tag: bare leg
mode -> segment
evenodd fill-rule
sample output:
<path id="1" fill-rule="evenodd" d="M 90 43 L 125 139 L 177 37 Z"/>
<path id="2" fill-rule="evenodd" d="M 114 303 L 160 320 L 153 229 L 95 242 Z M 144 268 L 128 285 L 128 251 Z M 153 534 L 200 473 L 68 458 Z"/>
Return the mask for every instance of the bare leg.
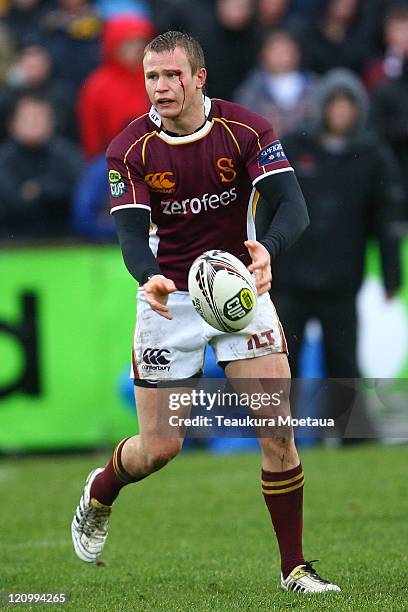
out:
<path id="1" fill-rule="evenodd" d="M 228 364 L 226 371 L 228 378 L 237 379 L 237 385 L 239 379 L 278 379 L 283 391 L 278 414 L 286 415 L 290 414 L 289 398 L 290 384 L 290 371 L 287 358 L 285 354 L 278 353 L 245 360 L 234 361 Z M 286 427 L 275 436 L 259 438 L 262 452 L 262 468 L 267 471 L 274 472 L 282 472 L 298 466 L 300 462 L 294 441 L 293 432 Z"/>
<path id="2" fill-rule="evenodd" d="M 165 390 L 143 388 L 135 386 L 135 397 L 140 433 L 127 440 L 123 447 L 121 457 L 123 466 L 127 473 L 136 478 L 145 476 L 160 469 L 179 453 L 183 444 L 184 436 L 181 431 L 179 436 L 176 432 L 166 435 L 166 431 L 161 426 L 160 414 L 169 414 Z M 183 411 L 178 410 L 178 416 L 188 416 L 190 412 L 190 407 L 184 407 Z M 184 393 L 190 389 L 178 388 L 171 392 Z"/>

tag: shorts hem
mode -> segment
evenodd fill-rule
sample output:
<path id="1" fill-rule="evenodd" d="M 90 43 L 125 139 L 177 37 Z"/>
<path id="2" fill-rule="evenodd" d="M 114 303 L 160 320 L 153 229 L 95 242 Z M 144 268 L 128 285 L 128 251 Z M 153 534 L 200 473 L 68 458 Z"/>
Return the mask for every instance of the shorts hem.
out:
<path id="1" fill-rule="evenodd" d="M 224 357 L 220 359 L 217 363 L 221 362 L 227 365 L 229 363 L 236 361 L 252 359 L 263 356 L 277 354 L 283 354 L 288 355 L 288 351 L 283 347 L 278 350 L 271 349 L 260 352 L 256 354 L 249 354 L 242 356 Z"/>
<path id="2" fill-rule="evenodd" d="M 158 380 L 152 381 L 148 379 L 133 378 L 133 382 L 134 386 L 145 388 L 159 388 L 170 387 L 191 386 L 192 382 L 202 377 L 204 371 L 200 370 L 192 375 L 184 378 L 176 379 L 168 379 Z"/>

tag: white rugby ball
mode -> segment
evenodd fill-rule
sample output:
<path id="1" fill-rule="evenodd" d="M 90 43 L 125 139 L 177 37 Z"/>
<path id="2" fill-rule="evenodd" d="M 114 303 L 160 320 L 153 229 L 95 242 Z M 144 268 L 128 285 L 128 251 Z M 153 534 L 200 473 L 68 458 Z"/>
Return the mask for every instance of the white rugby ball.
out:
<path id="1" fill-rule="evenodd" d="M 194 306 L 199 315 L 210 325 L 220 331 L 229 333 L 239 331 L 245 328 L 254 317 L 256 311 L 257 289 L 252 275 L 241 261 L 230 253 L 220 250 L 212 250 L 205 252 L 195 260 L 191 266 L 188 277 L 188 288 Z"/>

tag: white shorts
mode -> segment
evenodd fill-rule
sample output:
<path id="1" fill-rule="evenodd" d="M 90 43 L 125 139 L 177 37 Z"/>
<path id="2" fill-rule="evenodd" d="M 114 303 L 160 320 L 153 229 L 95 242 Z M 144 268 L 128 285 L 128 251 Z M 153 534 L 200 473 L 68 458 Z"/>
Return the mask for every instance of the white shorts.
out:
<path id="1" fill-rule="evenodd" d="M 203 370 L 206 344 L 211 344 L 216 356 L 217 362 L 226 362 L 252 358 L 272 353 L 287 353 L 286 341 L 281 324 L 272 301 L 267 293 L 258 298 L 256 315 L 250 324 L 242 331 L 235 333 L 220 332 L 209 325 L 199 316 L 193 306 L 188 292 L 178 291 L 169 295 L 168 306 L 173 318 L 169 321 L 151 309 L 145 298 L 143 288 L 139 288 L 138 297 L 137 319 L 134 340 L 131 377 L 140 382 L 153 383 L 168 380 L 178 380 L 190 378 Z"/>

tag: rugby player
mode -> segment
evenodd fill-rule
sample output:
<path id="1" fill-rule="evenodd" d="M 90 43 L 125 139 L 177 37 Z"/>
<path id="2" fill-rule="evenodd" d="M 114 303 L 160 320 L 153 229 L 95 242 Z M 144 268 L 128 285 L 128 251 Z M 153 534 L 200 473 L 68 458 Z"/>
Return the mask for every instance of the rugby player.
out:
<path id="1" fill-rule="evenodd" d="M 95 562 L 102 552 L 107 535 L 108 520 L 113 503 L 124 486 L 141 480 L 161 468 L 180 452 L 184 437 L 164 436 L 157 431 L 159 383 L 181 381 L 200 376 L 206 343 L 210 342 L 228 377 L 235 379 L 290 379 L 284 334 L 268 292 L 271 285 L 271 262 L 299 236 L 308 224 L 307 208 L 293 171 L 270 124 L 259 116 L 235 104 L 206 97 L 205 92 L 206 74 L 203 50 L 188 34 L 169 31 L 156 37 L 145 49 L 144 66 L 146 87 L 152 106 L 150 112 L 134 120 L 113 140 L 107 151 L 112 211 L 126 267 L 139 284 L 137 317 L 133 354 L 133 375 L 140 433 L 119 443 L 106 467 L 93 470 L 89 475 L 72 523 L 73 544 L 77 557 L 86 562 Z M 339 591 L 339 587 L 321 578 L 302 554 L 303 471 L 294 443 L 293 434 L 290 430 L 285 436 L 260 437 L 262 456 L 262 489 L 278 542 L 281 558 L 281 588 L 303 592 Z M 195 311 L 187 290 L 188 270 L 195 258 L 209 249 L 222 249 L 239 257 L 255 275 L 258 294 L 257 314 L 244 333 L 225 334 L 208 326 Z M 256 239 L 255 213 L 261 199 L 267 207 L 267 222 L 260 241 Z M 261 337 L 266 330 L 268 341 L 248 343 L 248 337 Z M 288 392 L 283 401 L 288 405 Z"/>

